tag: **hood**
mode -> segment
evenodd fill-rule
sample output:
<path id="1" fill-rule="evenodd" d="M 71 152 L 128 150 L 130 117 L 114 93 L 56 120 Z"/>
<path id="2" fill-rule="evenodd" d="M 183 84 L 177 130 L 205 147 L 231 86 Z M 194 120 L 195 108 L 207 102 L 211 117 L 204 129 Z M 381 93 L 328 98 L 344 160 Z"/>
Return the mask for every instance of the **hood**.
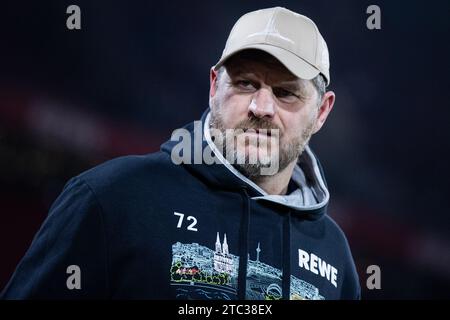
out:
<path id="1" fill-rule="evenodd" d="M 176 130 L 170 139 L 161 145 L 161 151 L 168 153 L 171 157 L 173 162 L 184 166 L 202 181 L 218 189 L 231 190 L 241 190 L 245 188 L 252 199 L 259 201 L 266 201 L 279 204 L 293 210 L 297 213 L 306 215 L 311 219 L 317 219 L 324 215 L 329 199 L 329 193 L 320 163 L 308 145 L 296 163 L 291 179 L 297 188 L 289 194 L 283 195 L 270 195 L 249 179 L 244 176 L 227 161 L 211 140 L 209 128 L 210 111 L 208 107 L 199 121 L 192 122 L 180 129 Z M 201 161 L 204 154 L 211 156 L 209 161 Z M 182 144 L 189 147 L 182 148 Z"/>

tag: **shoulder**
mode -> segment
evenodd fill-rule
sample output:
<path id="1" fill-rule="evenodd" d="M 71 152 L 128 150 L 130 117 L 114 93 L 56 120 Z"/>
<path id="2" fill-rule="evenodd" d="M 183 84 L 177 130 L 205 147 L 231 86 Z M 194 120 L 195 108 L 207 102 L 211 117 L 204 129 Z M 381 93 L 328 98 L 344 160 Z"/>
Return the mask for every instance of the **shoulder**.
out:
<path id="1" fill-rule="evenodd" d="M 343 248 L 343 249 L 348 250 L 350 249 L 348 241 L 346 236 L 344 232 L 337 222 L 327 214 L 323 217 L 323 218 L 325 226 L 327 230 L 328 236 L 329 237 L 336 243 L 341 243 Z"/>
<path id="2" fill-rule="evenodd" d="M 339 243 L 339 252 L 340 256 L 344 258 L 345 264 L 344 278 L 342 290 L 341 294 L 343 299 L 360 299 L 361 291 L 359 279 L 351 249 L 346 236 L 344 232 L 341 228 L 330 216 L 327 215 L 324 217 L 327 228 L 328 233 L 334 243 Z"/>
<path id="3" fill-rule="evenodd" d="M 129 184 L 138 183 L 142 181 L 146 181 L 153 180 L 158 177 L 167 176 L 175 167 L 170 160 L 169 156 L 162 152 L 156 152 L 145 155 L 133 155 L 120 157 L 107 161 L 92 168 L 80 174 L 75 178 L 82 181 L 94 189 L 102 188 L 119 184 L 123 186 Z"/>
<path id="4" fill-rule="evenodd" d="M 323 218 L 326 230 L 327 236 L 331 243 L 335 243 L 335 248 L 344 259 L 352 264 L 354 263 L 352 254 L 350 246 L 347 237 L 345 233 L 335 220 L 327 214 Z"/>
<path id="5" fill-rule="evenodd" d="M 135 173 L 154 171 L 170 165 L 170 159 L 167 154 L 160 152 L 157 152 L 145 155 L 132 155 L 119 157 L 105 162 L 94 167 L 84 172 L 77 176 L 80 179 L 91 182 L 97 179 L 115 179 L 137 174 Z"/>
<path id="6" fill-rule="evenodd" d="M 174 185 L 174 181 L 180 180 L 187 172 L 180 166 L 173 164 L 169 155 L 163 152 L 156 152 L 148 155 L 136 155 L 120 157 L 110 160 L 84 172 L 73 178 L 71 181 L 77 181 L 87 186 L 91 194 L 106 208 L 113 204 L 126 203 L 133 199 L 151 196 L 157 197 L 160 193 Z"/>

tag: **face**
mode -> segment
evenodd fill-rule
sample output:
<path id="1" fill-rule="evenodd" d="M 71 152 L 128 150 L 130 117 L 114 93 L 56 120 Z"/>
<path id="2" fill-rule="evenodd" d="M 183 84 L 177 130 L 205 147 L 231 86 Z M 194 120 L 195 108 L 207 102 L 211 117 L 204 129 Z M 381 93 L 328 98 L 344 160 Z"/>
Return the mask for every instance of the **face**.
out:
<path id="1" fill-rule="evenodd" d="M 225 69 L 219 73 L 211 70 L 211 89 L 210 93 L 211 115 L 211 129 L 216 129 L 222 132 L 221 139 L 215 141 L 228 160 L 232 151 L 235 160 L 236 155 L 245 155 L 245 163 L 233 163 L 248 178 L 257 179 L 261 176 L 261 169 L 269 167 L 278 169 L 271 174 L 276 174 L 294 162 L 303 151 L 312 134 L 318 131 L 325 120 L 321 111 L 322 103 L 318 99 L 318 94 L 311 81 L 299 79 L 288 70 L 277 60 L 271 56 L 262 52 L 250 54 L 245 53 L 235 55 L 227 61 Z M 232 138 L 226 133 L 232 132 L 228 129 L 234 129 Z M 247 161 L 254 158 L 257 161 Z"/>

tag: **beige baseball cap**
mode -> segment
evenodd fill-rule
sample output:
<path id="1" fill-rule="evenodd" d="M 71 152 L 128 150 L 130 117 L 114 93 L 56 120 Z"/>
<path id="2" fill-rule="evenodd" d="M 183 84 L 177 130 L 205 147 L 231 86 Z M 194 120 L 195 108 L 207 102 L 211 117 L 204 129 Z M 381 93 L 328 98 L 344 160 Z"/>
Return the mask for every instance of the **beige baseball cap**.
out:
<path id="1" fill-rule="evenodd" d="M 316 77 L 320 72 L 324 77 L 328 86 L 330 82 L 329 67 L 329 55 L 327 45 L 314 22 L 305 16 L 294 12 L 282 7 L 275 7 L 251 12 L 244 15 L 236 22 L 231 31 L 227 40 L 225 48 L 219 61 L 214 67 L 216 71 L 224 64 L 226 60 L 236 53 L 248 49 L 258 49 L 266 52 L 270 54 L 280 61 L 283 65 L 295 75 L 300 78 L 309 80 Z"/>

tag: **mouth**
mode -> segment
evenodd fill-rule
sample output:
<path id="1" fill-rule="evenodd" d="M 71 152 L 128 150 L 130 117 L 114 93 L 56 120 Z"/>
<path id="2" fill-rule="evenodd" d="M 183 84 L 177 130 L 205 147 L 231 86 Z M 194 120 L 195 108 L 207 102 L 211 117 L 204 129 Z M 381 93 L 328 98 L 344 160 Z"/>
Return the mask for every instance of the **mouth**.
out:
<path id="1" fill-rule="evenodd" d="M 250 128 L 246 128 L 245 130 L 244 128 L 244 133 L 251 134 L 263 135 L 269 137 L 271 137 L 271 129 L 266 129 Z"/>

